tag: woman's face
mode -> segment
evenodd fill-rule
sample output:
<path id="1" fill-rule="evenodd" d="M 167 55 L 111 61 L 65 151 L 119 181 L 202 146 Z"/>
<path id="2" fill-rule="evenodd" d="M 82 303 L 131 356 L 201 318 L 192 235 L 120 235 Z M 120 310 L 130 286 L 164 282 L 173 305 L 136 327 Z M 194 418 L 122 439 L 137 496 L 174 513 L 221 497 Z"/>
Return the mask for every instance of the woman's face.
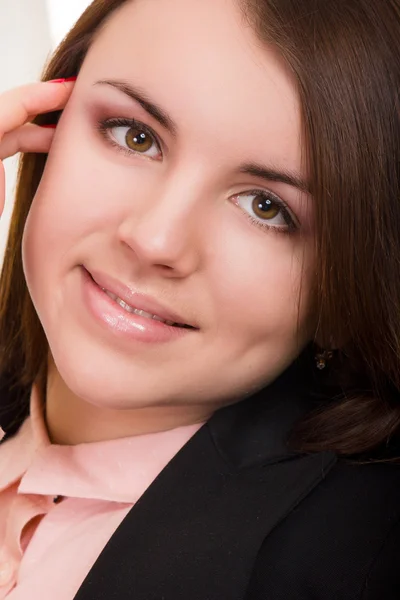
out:
<path id="1" fill-rule="evenodd" d="M 235 3 L 224 0 L 138 0 L 128 3 L 112 17 L 89 51 L 71 98 L 61 118 L 45 171 L 27 222 L 23 245 L 24 267 L 30 293 L 47 336 L 57 369 L 71 391 L 94 405 L 117 408 L 193 404 L 217 408 L 267 384 L 290 364 L 313 334 L 310 292 L 313 266 L 311 197 L 289 177 L 305 178 L 301 160 L 301 132 L 300 109 L 293 82 L 277 54 L 261 45 L 243 19 Z M 118 304 L 116 295 L 135 308 L 197 327 L 192 329 L 165 326 Z M 138 93 L 149 103 L 140 102 Z M 101 287 L 115 294 L 112 298 Z"/>

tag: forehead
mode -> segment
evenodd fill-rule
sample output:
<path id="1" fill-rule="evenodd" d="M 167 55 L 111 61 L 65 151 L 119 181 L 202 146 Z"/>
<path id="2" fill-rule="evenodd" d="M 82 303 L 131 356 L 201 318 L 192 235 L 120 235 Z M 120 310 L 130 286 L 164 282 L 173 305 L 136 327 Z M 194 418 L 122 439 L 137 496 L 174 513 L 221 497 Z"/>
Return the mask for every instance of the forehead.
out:
<path id="1" fill-rule="evenodd" d="M 239 131 L 248 135 L 254 144 L 260 145 L 260 151 L 268 151 L 274 146 L 273 162 L 300 169 L 300 108 L 293 80 L 284 62 L 275 49 L 262 44 L 244 20 L 235 0 L 131 0 L 113 15 L 94 43 L 84 64 L 83 72 L 93 79 L 111 78 L 128 80 L 146 90 L 151 98 L 171 114 L 183 132 L 190 129 L 192 135 L 213 134 L 215 140 L 222 139 L 228 144 L 238 144 L 237 135 Z"/>

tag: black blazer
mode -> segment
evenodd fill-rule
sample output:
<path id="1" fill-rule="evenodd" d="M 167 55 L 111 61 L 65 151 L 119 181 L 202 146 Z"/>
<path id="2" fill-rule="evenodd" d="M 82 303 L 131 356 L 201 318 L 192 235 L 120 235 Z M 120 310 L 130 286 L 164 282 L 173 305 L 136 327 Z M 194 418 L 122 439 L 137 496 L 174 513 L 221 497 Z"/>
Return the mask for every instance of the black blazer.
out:
<path id="1" fill-rule="evenodd" d="M 145 492 L 111 538 L 78 591 L 76 600 L 400 600 L 400 467 L 393 464 L 354 465 L 327 453 L 304 456 L 291 452 L 286 445 L 286 438 L 294 422 L 312 407 L 313 402 L 300 386 L 292 367 L 272 385 L 251 397 L 216 412 L 174 457 Z M 10 414 L 3 413 L 0 424 L 12 433 Z"/>

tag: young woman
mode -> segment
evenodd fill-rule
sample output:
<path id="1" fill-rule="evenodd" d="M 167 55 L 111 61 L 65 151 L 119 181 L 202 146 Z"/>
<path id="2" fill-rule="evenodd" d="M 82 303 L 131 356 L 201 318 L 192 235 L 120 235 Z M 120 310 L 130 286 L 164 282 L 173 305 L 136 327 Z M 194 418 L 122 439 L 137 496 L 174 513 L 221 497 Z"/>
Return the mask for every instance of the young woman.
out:
<path id="1" fill-rule="evenodd" d="M 16 201 L 1 279 L 0 298 L 0 423 L 5 434 L 0 449 L 0 597 L 9 600 L 180 600 L 393 600 L 400 597 L 400 100 L 400 0 L 144 0 L 95 0 L 57 50 L 40 81 L 0 96 L 0 159 L 23 151 Z"/>

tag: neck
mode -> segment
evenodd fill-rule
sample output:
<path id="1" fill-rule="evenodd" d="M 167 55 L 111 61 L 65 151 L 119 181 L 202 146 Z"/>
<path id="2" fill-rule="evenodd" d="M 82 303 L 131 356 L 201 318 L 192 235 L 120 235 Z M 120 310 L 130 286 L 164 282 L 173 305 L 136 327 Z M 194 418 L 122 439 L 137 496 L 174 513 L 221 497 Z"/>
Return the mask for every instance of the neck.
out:
<path id="1" fill-rule="evenodd" d="M 90 403 L 74 394 L 64 382 L 52 360 L 49 363 L 46 390 L 46 420 L 49 436 L 52 443 L 63 445 L 72 445 L 116 439 L 164 431 L 187 425 L 191 425 L 204 422 L 209 419 L 214 411 L 207 407 L 196 405 L 136 408 L 123 410 L 100 407 Z"/>

